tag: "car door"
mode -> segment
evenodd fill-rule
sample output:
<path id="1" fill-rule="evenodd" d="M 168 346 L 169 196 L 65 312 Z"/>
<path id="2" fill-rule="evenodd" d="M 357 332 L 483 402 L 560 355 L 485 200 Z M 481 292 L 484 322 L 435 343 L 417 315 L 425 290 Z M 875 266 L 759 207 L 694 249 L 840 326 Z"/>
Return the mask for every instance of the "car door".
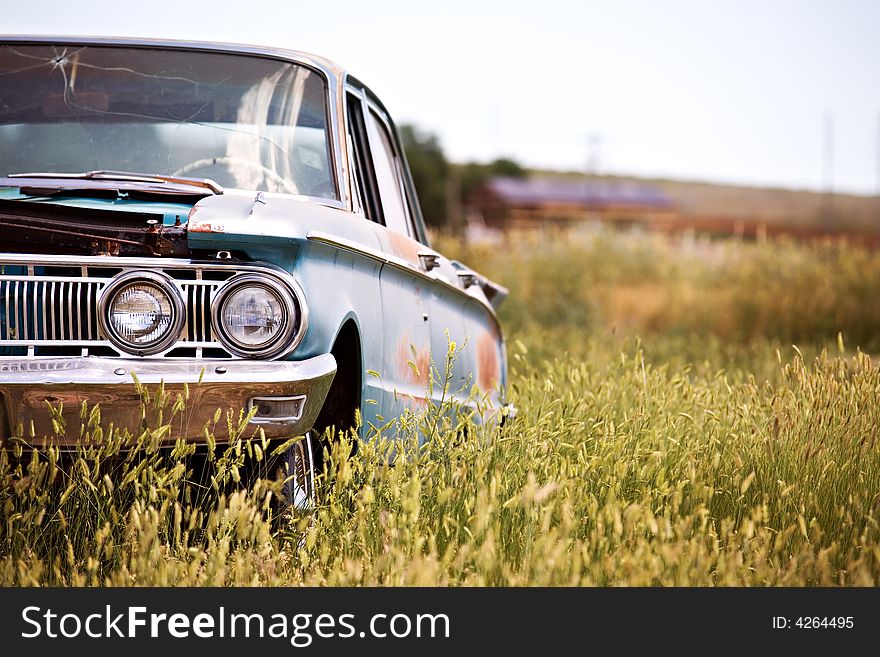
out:
<path id="1" fill-rule="evenodd" d="M 390 260 L 387 256 L 389 245 L 400 239 L 407 239 L 412 227 L 399 190 L 394 161 L 377 139 L 370 121 L 370 109 L 363 89 L 351 85 L 346 92 L 346 108 L 349 125 L 348 137 L 356 174 L 353 179 L 357 211 L 374 224 L 382 251 L 383 264 L 380 274 L 380 296 L 384 320 L 382 335 L 373 337 L 381 341 L 382 367 L 367 373 L 367 377 L 373 379 L 373 388 L 380 391 L 374 422 L 379 426 L 400 417 L 406 409 L 416 411 L 426 406 L 430 368 L 429 293 L 425 280 L 409 267 Z"/>
<path id="2" fill-rule="evenodd" d="M 408 238 L 396 237 L 391 247 L 393 252 L 423 273 L 428 280 L 429 328 L 433 360 L 443 384 L 432 386 L 432 399 L 435 403 L 452 400 L 454 408 L 478 408 L 496 417 L 504 402 L 504 389 L 507 379 L 507 366 L 505 346 L 495 308 L 506 296 L 507 290 L 460 263 L 449 259 L 429 248 L 424 223 L 405 155 L 391 123 L 379 105 L 370 107 L 376 142 L 381 138 L 389 143 L 385 147 L 394 152 L 400 189 L 410 220 Z M 445 362 L 451 343 L 455 345 L 454 361 Z M 484 418 L 478 415 L 473 418 L 479 422 Z"/>
<path id="3" fill-rule="evenodd" d="M 407 173 L 405 158 L 389 118 L 379 104 L 368 99 L 365 120 L 385 211 L 385 248 L 393 259 L 384 269 L 395 270 L 395 276 L 401 277 L 401 291 L 410 297 L 415 309 L 421 313 L 428 333 L 428 350 L 407 348 L 405 341 L 396 345 L 395 354 L 414 360 L 415 369 L 407 362 L 407 367 L 412 371 L 418 370 L 418 394 L 414 397 L 420 402 L 427 397 L 436 404 L 467 397 L 472 382 L 473 360 L 466 336 L 465 307 L 467 297 L 458 286 L 457 271 L 450 261 L 427 246 L 417 200 Z M 456 347 L 454 358 L 446 359 L 452 342 Z"/>

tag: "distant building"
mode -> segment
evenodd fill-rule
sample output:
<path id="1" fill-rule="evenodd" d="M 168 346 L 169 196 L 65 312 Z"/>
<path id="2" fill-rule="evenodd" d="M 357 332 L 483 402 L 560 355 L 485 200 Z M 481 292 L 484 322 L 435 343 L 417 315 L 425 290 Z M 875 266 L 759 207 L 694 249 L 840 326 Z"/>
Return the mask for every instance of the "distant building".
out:
<path id="1" fill-rule="evenodd" d="M 495 177 L 468 198 L 468 215 L 489 228 L 526 228 L 541 224 L 564 224 L 593 220 L 625 225 L 667 220 L 675 216 L 675 204 L 662 190 L 645 183 L 628 181 L 584 178 L 538 177 L 525 178 Z"/>

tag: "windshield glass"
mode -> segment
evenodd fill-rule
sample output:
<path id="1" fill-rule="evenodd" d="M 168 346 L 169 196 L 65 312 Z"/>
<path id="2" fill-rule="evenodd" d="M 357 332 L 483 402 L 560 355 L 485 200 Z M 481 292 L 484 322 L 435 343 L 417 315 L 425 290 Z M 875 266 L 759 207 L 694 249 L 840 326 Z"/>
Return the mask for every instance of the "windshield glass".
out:
<path id="1" fill-rule="evenodd" d="M 165 49 L 98 46 L 44 46 L 0 44 L 0 175 L 28 172 L 72 173 L 93 170 L 128 171 L 211 179 L 224 186 L 337 199 L 329 151 L 325 79 L 305 66 L 255 56 Z"/>

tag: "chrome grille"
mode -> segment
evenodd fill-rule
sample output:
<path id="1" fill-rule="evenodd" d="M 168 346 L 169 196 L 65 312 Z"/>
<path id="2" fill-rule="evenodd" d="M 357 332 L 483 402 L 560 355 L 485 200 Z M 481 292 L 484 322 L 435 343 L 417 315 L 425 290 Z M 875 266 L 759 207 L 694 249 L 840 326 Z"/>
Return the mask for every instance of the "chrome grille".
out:
<path id="1" fill-rule="evenodd" d="M 18 343 L 71 344 L 99 340 L 96 313 L 98 294 L 106 282 L 99 280 L 56 277 L 48 278 L 31 275 L 5 275 L 0 275 L 0 296 L 3 300 L 3 308 L 0 317 L 0 338 L 6 343 Z"/>
<path id="2" fill-rule="evenodd" d="M 201 357 L 203 349 L 211 349 L 213 356 L 227 355 L 215 337 L 211 325 L 211 300 L 224 281 L 238 273 L 236 267 L 208 264 L 202 265 L 181 261 L 94 257 L 69 258 L 45 256 L 28 257 L 0 253 L 0 355 L 39 355 L 48 348 L 80 348 L 82 356 L 94 352 L 95 348 L 109 349 L 121 356 L 101 332 L 98 321 L 98 300 L 102 289 L 119 273 L 126 271 L 159 270 L 169 275 L 179 287 L 186 304 L 186 320 L 178 341 L 167 355 L 173 356 L 175 351 L 184 350 L 183 355 Z"/>
<path id="3" fill-rule="evenodd" d="M 214 294 L 219 287 L 218 283 L 202 281 L 189 281 L 183 284 L 183 291 L 187 309 L 187 316 L 181 339 L 182 342 L 201 343 L 213 345 L 217 344 L 213 336 L 211 314 L 211 304 Z"/>

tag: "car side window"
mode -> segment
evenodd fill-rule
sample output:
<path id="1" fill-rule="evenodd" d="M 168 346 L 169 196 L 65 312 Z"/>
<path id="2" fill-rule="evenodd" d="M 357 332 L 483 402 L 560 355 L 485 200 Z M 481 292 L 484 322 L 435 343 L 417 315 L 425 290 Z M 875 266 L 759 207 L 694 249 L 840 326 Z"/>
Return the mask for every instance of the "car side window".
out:
<path id="1" fill-rule="evenodd" d="M 374 111 L 370 110 L 367 119 L 367 128 L 376 176 L 382 203 L 385 225 L 396 232 L 415 238 L 416 234 L 411 225 L 403 187 L 400 165 L 391 137 L 385 124 Z"/>
<path id="2" fill-rule="evenodd" d="M 369 146 L 361 99 L 356 93 L 348 92 L 346 98 L 348 117 L 348 137 L 351 155 L 352 178 L 356 188 L 354 192 L 359 203 L 367 219 L 380 223 L 384 222 L 375 173 L 369 151 Z"/>

